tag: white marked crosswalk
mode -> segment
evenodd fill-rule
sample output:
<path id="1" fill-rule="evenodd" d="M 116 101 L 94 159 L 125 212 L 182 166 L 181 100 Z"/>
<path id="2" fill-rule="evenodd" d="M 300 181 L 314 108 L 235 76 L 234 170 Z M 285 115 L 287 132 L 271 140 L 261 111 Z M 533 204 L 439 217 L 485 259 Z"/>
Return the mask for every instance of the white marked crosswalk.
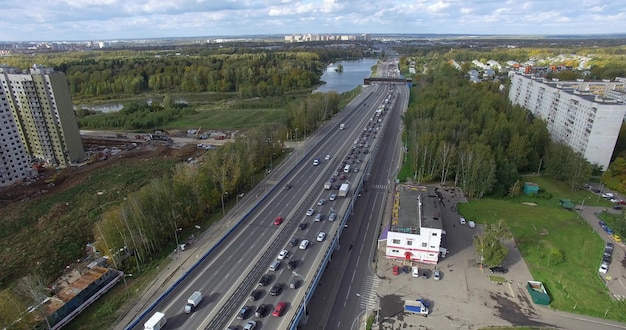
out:
<path id="1" fill-rule="evenodd" d="M 363 291 L 360 295 L 359 305 L 367 310 L 373 310 L 377 308 L 378 300 L 376 293 L 377 287 L 380 281 L 380 279 L 374 276 L 368 276 L 365 281 Z"/>
<path id="2" fill-rule="evenodd" d="M 385 190 L 387 189 L 387 185 L 385 184 L 376 184 L 378 185 L 374 185 L 373 184 L 372 189 L 376 189 Z"/>

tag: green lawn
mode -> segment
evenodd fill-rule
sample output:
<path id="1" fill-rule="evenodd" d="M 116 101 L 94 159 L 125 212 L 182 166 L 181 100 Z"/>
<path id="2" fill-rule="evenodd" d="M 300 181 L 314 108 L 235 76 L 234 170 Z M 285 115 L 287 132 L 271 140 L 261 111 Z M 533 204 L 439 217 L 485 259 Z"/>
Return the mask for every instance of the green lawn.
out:
<path id="1" fill-rule="evenodd" d="M 537 183 L 540 188 L 553 195 L 550 199 L 523 196 L 512 198 L 495 199 L 487 198 L 459 206 L 459 212 L 467 219 L 487 224 L 503 219 L 510 229 L 535 280 L 542 281 L 546 286 L 553 300 L 550 306 L 555 309 L 622 321 L 626 321 L 626 304 L 614 302 L 610 297 L 597 271 L 602 253 L 604 242 L 576 212 L 562 209 L 558 203 L 559 199 L 569 199 L 580 205 L 585 198 L 585 205 L 612 205 L 609 201 L 597 199 L 595 194 L 584 191 L 572 192 L 567 185 L 544 177 L 525 177 L 525 180 Z M 556 262 L 549 252 L 555 249 L 559 251 L 565 256 L 562 262 Z M 536 207 L 522 203 L 536 203 Z"/>

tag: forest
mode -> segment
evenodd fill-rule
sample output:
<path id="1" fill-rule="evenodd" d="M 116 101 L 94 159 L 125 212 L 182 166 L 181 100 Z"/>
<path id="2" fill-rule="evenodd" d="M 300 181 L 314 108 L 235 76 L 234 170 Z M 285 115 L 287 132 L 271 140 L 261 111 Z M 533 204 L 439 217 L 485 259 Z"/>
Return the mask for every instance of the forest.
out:
<path id="1" fill-rule="evenodd" d="M 449 181 L 461 187 L 469 198 L 481 198 L 487 195 L 497 196 L 514 195 L 519 192 L 519 174 L 536 172 L 543 165 L 546 173 L 567 181 L 573 190 L 580 189 L 591 175 L 592 167 L 584 158 L 565 145 L 552 143 L 544 122 L 518 106 L 512 106 L 507 98 L 508 93 L 500 90 L 500 82 L 470 83 L 462 74 L 443 61 L 435 64 L 431 73 L 414 76 L 417 87 L 412 88 L 410 104 L 403 118 L 406 129 L 403 133 L 403 140 L 407 149 L 403 168 L 399 176 L 401 180 L 411 179 L 414 183 L 439 181 L 442 185 Z"/>

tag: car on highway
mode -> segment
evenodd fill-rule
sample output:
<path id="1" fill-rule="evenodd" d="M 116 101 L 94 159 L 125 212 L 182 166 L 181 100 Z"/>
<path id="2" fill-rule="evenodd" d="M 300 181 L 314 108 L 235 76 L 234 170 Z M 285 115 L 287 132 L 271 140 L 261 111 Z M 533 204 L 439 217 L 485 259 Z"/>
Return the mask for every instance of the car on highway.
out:
<path id="1" fill-rule="evenodd" d="M 254 321 L 248 321 L 244 327 L 243 330 L 254 330 L 256 327 L 256 322 Z"/>
<path id="2" fill-rule="evenodd" d="M 315 212 L 316 211 L 312 208 L 311 208 L 307 210 L 306 215 L 307 216 L 312 216 Z"/>
<path id="3" fill-rule="evenodd" d="M 282 250 L 278 255 L 277 259 L 279 260 L 283 260 L 289 256 L 289 251 L 287 250 Z"/>
<path id="4" fill-rule="evenodd" d="M 276 284 L 271 288 L 269 293 L 271 296 L 275 296 L 279 295 L 282 291 L 283 286 L 281 285 L 283 284 Z"/>
<path id="5" fill-rule="evenodd" d="M 309 245 L 309 241 L 305 239 L 306 240 L 302 240 L 299 246 L 299 249 L 302 250 L 306 250 Z"/>
<path id="6" fill-rule="evenodd" d="M 324 232 L 319 232 L 316 239 L 318 242 L 322 242 L 325 238 L 326 237 L 326 233 Z"/>
<path id="7" fill-rule="evenodd" d="M 608 264 L 603 262 L 599 268 L 598 272 L 605 274 L 608 272 L 609 265 Z"/>
<path id="8" fill-rule="evenodd" d="M 433 275 L 433 279 L 437 281 L 441 279 L 441 274 L 440 270 L 434 270 Z"/>
<path id="9" fill-rule="evenodd" d="M 331 222 L 336 220 L 337 216 L 338 215 L 334 212 L 331 212 L 329 215 L 329 221 L 331 221 Z"/>
<path id="10" fill-rule="evenodd" d="M 243 306 L 240 310 L 237 316 L 238 319 L 245 319 L 250 311 L 250 307 L 248 306 Z"/>
<path id="11" fill-rule="evenodd" d="M 342 174 L 343 175 L 340 175 L 339 179 L 341 180 L 345 180 L 346 178 L 346 176 Z"/>
<path id="12" fill-rule="evenodd" d="M 299 224 L 298 229 L 301 230 L 305 230 L 307 226 L 307 224 L 303 222 Z"/>
<path id="13" fill-rule="evenodd" d="M 323 215 L 321 213 L 317 213 L 319 214 L 316 214 L 314 221 L 317 222 L 322 221 L 323 219 Z"/>
<path id="14" fill-rule="evenodd" d="M 315 160 L 314 158 L 313 164 L 314 166 L 318 166 L 320 163 L 320 161 L 317 157 Z"/>
<path id="15" fill-rule="evenodd" d="M 318 206 L 322 206 L 325 205 L 326 201 L 325 199 L 320 199 L 317 203 Z"/>
<path id="16" fill-rule="evenodd" d="M 256 289 L 252 291 L 249 297 L 249 301 L 255 301 L 260 298 L 261 294 L 261 290 L 256 290 Z"/>
<path id="17" fill-rule="evenodd" d="M 330 160 L 331 157 L 328 153 L 325 157 L 325 160 Z"/>
<path id="18" fill-rule="evenodd" d="M 499 273 L 506 274 L 508 271 L 508 269 L 504 267 L 498 266 L 489 268 L 490 273 Z"/>
<path id="19" fill-rule="evenodd" d="M 274 260 L 271 264 L 269 268 L 270 271 L 275 271 L 279 269 L 281 264 L 282 263 L 278 260 Z"/>
<path id="20" fill-rule="evenodd" d="M 275 225 L 279 225 L 283 223 L 284 219 L 285 218 L 283 218 L 279 216 L 279 217 L 276 218 L 273 223 Z"/>
<path id="21" fill-rule="evenodd" d="M 290 260 L 288 263 L 288 267 L 291 271 L 292 270 L 296 269 L 299 263 L 298 260 Z"/>
<path id="22" fill-rule="evenodd" d="M 329 200 L 332 201 L 336 200 L 337 196 L 337 194 L 333 193 L 329 196 Z"/>
<path id="23" fill-rule="evenodd" d="M 460 217 L 459 222 L 461 223 L 459 224 L 465 225 L 466 223 L 466 219 L 464 217 Z"/>
<path id="24" fill-rule="evenodd" d="M 255 313 L 255 317 L 260 318 L 265 317 L 267 314 L 269 309 L 267 305 L 263 304 L 262 304 L 258 306 Z"/>
<path id="25" fill-rule="evenodd" d="M 289 242 L 289 246 L 294 247 L 298 245 L 299 240 L 296 238 L 292 238 Z"/>
<path id="26" fill-rule="evenodd" d="M 272 316 L 277 317 L 281 317 L 286 307 L 286 302 L 279 302 L 275 307 L 272 313 Z"/>
<path id="27" fill-rule="evenodd" d="M 272 275 L 268 274 L 266 274 L 262 276 L 258 283 L 259 286 L 266 286 L 271 282 L 273 278 Z"/>
<path id="28" fill-rule="evenodd" d="M 284 188 L 284 190 L 290 190 L 292 187 L 292 185 L 290 184 L 286 184 Z"/>

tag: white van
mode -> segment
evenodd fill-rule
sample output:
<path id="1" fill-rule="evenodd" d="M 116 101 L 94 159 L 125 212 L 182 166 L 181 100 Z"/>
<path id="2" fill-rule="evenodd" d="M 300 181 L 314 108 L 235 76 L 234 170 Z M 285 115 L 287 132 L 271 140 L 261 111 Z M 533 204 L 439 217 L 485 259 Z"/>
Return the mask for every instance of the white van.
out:
<path id="1" fill-rule="evenodd" d="M 344 170 L 344 173 L 350 173 L 350 168 L 351 168 L 350 164 L 346 164 L 348 165 L 345 165 L 343 172 Z"/>

